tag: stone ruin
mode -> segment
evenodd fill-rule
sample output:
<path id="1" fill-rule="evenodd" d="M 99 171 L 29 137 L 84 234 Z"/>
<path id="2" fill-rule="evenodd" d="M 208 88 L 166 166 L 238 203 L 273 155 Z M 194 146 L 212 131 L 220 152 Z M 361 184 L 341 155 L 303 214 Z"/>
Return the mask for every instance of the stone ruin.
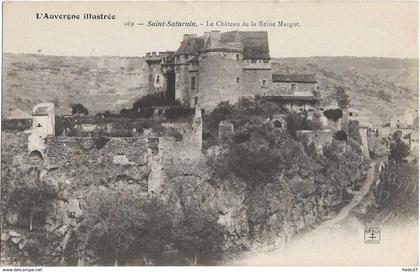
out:
<path id="1" fill-rule="evenodd" d="M 197 105 L 194 119 L 192 124 L 184 123 L 180 124 L 174 123 L 165 124 L 181 132 L 182 140 L 176 141 L 174 137 L 156 137 L 152 136 L 126 137 L 105 137 L 101 140 L 97 137 L 83 137 L 55 136 L 55 115 L 53 103 L 40 103 L 33 108 L 33 126 L 28 139 L 29 163 L 46 171 L 50 169 L 57 169 L 71 165 L 74 160 L 79 160 L 83 157 L 100 162 L 104 160 L 111 162 L 115 165 L 127 165 L 135 167 L 147 166 L 149 170 L 147 177 L 146 191 L 150 194 L 157 194 L 165 178 L 166 167 L 175 167 L 171 163 L 185 162 L 192 163 L 201 157 L 202 139 L 202 119 L 201 110 Z"/>

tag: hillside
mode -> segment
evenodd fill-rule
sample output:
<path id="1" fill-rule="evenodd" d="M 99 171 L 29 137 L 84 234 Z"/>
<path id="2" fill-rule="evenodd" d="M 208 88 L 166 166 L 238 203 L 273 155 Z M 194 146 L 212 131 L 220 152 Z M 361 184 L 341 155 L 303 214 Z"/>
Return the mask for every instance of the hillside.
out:
<path id="1" fill-rule="evenodd" d="M 329 94 L 334 90 L 335 86 L 344 86 L 348 93 L 352 99 L 352 106 L 361 110 L 361 114 L 370 118 L 377 122 L 387 122 L 390 116 L 401 111 L 406 108 L 418 108 L 418 59 L 410 59 L 374 58 L 360 57 L 310 57 L 306 58 L 291 58 L 273 59 L 273 72 L 282 73 L 316 73 L 323 97 Z"/>
<path id="2" fill-rule="evenodd" d="M 17 117 L 29 114 L 32 106 L 39 102 L 52 101 L 58 105 L 57 110 L 59 114 L 65 114 L 69 112 L 68 104 L 81 102 L 93 113 L 106 110 L 118 110 L 125 107 L 130 107 L 133 102 L 147 92 L 147 76 L 145 72 L 145 63 L 143 58 L 108 57 L 70 57 L 27 54 L 4 54 L 3 63 L 3 93 L 4 105 L 2 117 Z M 389 117 L 407 107 L 417 107 L 418 95 L 418 64 L 416 59 L 403 59 L 352 57 L 311 57 L 307 58 L 273 58 L 273 72 L 282 73 L 289 72 L 316 73 L 323 96 L 328 94 L 338 85 L 345 86 L 352 98 L 353 106 L 362 109 L 362 114 L 369 116 L 375 116 L 382 121 L 386 121 Z"/>
<path id="3" fill-rule="evenodd" d="M 55 103 L 59 114 L 67 114 L 70 110 L 68 106 L 72 103 L 82 103 L 93 113 L 110 109 L 119 109 L 127 106 L 131 106 L 133 101 L 146 93 L 147 85 L 147 76 L 145 70 L 143 58 L 107 57 L 72 57 L 25 54 L 4 54 L 3 61 L 3 104 L 4 106 L 2 116 L 10 116 L 12 111 L 19 114 L 30 113 L 33 106 L 40 102 L 51 101 Z"/>

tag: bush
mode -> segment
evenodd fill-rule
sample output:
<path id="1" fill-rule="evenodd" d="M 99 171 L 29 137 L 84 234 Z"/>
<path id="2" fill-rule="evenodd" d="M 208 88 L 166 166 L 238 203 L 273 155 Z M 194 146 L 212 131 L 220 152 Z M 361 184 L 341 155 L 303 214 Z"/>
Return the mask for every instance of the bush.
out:
<path id="1" fill-rule="evenodd" d="M 11 210 L 17 212 L 20 218 L 27 220 L 29 226 L 29 230 L 32 230 L 34 223 L 41 225 L 43 224 L 47 215 L 48 211 L 52 204 L 52 201 L 57 198 L 58 193 L 55 187 L 52 186 L 40 181 L 34 183 L 26 182 L 18 186 L 10 193 L 7 206 Z"/>
<path id="2" fill-rule="evenodd" d="M 202 211 L 195 206 L 188 206 L 184 208 L 182 219 L 172 229 L 173 240 L 175 248 L 178 249 L 181 254 L 187 258 L 192 259 L 194 265 L 200 264 L 205 265 L 211 264 L 211 261 L 219 259 L 221 254 L 224 240 L 224 230 L 222 226 L 217 223 L 217 218 L 207 211 Z"/>
<path id="3" fill-rule="evenodd" d="M 341 109 L 329 109 L 324 111 L 324 115 L 329 119 L 334 121 L 335 122 L 336 122 L 341 118 L 343 117 L 343 114 Z"/>
<path id="4" fill-rule="evenodd" d="M 334 135 L 334 139 L 338 140 L 339 141 L 347 141 L 347 137 L 348 137 L 346 133 L 344 131 L 340 130 L 341 131 L 337 131 Z"/>
<path id="5" fill-rule="evenodd" d="M 348 137 L 354 140 L 361 145 L 362 144 L 362 140 L 359 131 L 359 122 L 356 120 L 350 120 L 348 124 Z"/>
<path id="6" fill-rule="evenodd" d="M 186 117 L 191 115 L 194 113 L 195 109 L 188 108 L 181 106 L 173 106 L 165 110 L 165 115 L 167 119 L 172 119 L 170 120 Z"/>
<path id="7" fill-rule="evenodd" d="M 287 127 L 289 132 L 292 136 L 296 137 L 296 131 L 299 130 L 318 130 L 322 128 L 322 124 L 319 119 L 319 117 L 312 120 L 308 119 L 307 116 L 296 112 L 290 112 L 286 117 Z"/>
<path id="8" fill-rule="evenodd" d="M 28 119 L 5 119 L 1 121 L 2 129 L 4 131 L 24 131 L 30 129 L 32 126 L 32 119 Z"/>
<path id="9" fill-rule="evenodd" d="M 390 148 L 390 152 L 389 159 L 394 161 L 399 162 L 403 161 L 405 157 L 407 157 L 409 154 L 409 146 L 407 145 L 401 140 L 397 138 L 395 142 L 391 143 Z"/>
<path id="10" fill-rule="evenodd" d="M 145 107 L 148 108 L 159 106 L 178 105 L 179 105 L 179 102 L 173 100 L 168 97 L 165 93 L 166 92 L 156 92 L 158 93 L 148 94 L 144 96 L 135 102 L 133 104 L 132 109 L 137 110 Z"/>
<path id="11" fill-rule="evenodd" d="M 72 115 L 88 115 L 89 113 L 88 109 L 83 105 L 79 103 L 71 105 L 72 111 Z"/>
<path id="12" fill-rule="evenodd" d="M 78 229 L 77 236 L 72 237 L 74 245 L 73 252 L 80 248 L 93 251 L 100 260 L 95 264 L 104 265 L 120 265 L 129 264 L 133 261 L 140 262 L 144 265 L 164 265 L 187 264 L 192 263 L 187 259 L 196 260 L 200 264 L 205 264 L 219 252 L 223 241 L 223 228 L 217 224 L 216 218 L 199 210 L 196 206 L 186 207 L 180 221 L 172 220 L 175 209 L 158 199 L 133 197 L 133 192 L 127 189 L 116 191 L 103 188 L 95 191 L 86 196 L 85 213 L 87 218 Z M 70 256 L 75 254 L 70 252 Z"/>

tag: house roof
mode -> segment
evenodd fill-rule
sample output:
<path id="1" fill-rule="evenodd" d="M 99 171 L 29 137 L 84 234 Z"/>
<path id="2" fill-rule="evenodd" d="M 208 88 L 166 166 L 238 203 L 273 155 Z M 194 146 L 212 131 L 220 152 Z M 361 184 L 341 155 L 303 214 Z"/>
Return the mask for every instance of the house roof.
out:
<path id="1" fill-rule="evenodd" d="M 47 106 L 43 106 L 38 108 L 33 112 L 33 116 L 48 116 L 49 111 L 49 107 Z"/>
<path id="2" fill-rule="evenodd" d="M 317 82 L 315 74 L 273 74 L 273 82 L 287 82 L 306 83 L 315 83 Z"/>
<path id="3" fill-rule="evenodd" d="M 263 31 L 254 31 L 250 32 L 238 32 L 240 41 L 244 47 L 244 59 L 270 59 L 269 49 L 268 38 L 267 32 Z"/>
<path id="4" fill-rule="evenodd" d="M 244 59 L 270 59 L 268 39 L 267 31 L 232 31 L 228 32 L 220 33 L 220 40 L 215 44 L 211 44 L 209 39 L 206 42 L 204 37 L 191 37 L 181 42 L 180 46 L 174 55 L 196 54 L 200 51 L 207 50 L 222 49 L 230 51 L 234 50 L 237 51 L 243 51 Z"/>
<path id="5" fill-rule="evenodd" d="M 204 44 L 204 37 L 192 37 L 183 41 L 182 41 L 180 46 L 176 52 L 175 55 L 187 55 L 196 54 L 203 48 Z"/>
<path id="6" fill-rule="evenodd" d="M 309 101 L 314 102 L 319 101 L 319 99 L 311 95 L 304 96 L 286 95 L 281 95 L 279 96 L 266 96 L 267 99 L 274 101 Z"/>

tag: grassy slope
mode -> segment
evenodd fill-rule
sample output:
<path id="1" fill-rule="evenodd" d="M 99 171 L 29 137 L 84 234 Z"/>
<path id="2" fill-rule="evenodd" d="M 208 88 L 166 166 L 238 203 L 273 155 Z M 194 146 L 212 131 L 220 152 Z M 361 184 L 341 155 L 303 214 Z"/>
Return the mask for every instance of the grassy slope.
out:
<path id="1" fill-rule="evenodd" d="M 147 77 L 143 58 L 103 57 L 67 57 L 24 54 L 4 54 L 3 80 L 3 116 L 10 116 L 12 110 L 29 113 L 33 105 L 40 102 L 51 101 L 58 102 L 58 113 L 69 113 L 69 103 L 84 103 L 92 113 L 99 111 L 119 109 L 129 106 L 138 98 L 146 93 Z M 385 120 L 395 113 L 408 106 L 417 108 L 418 92 L 418 69 L 417 60 L 408 59 L 338 57 L 312 57 L 308 58 L 291 58 L 273 59 L 273 72 L 293 72 L 316 73 L 319 81 L 319 85 L 324 95 L 330 93 L 336 85 L 342 85 L 346 87 L 353 99 L 353 106 L 363 109 L 364 114 L 373 114 L 381 120 Z M 391 101 L 387 101 L 377 93 L 381 90 L 392 97 Z"/>

